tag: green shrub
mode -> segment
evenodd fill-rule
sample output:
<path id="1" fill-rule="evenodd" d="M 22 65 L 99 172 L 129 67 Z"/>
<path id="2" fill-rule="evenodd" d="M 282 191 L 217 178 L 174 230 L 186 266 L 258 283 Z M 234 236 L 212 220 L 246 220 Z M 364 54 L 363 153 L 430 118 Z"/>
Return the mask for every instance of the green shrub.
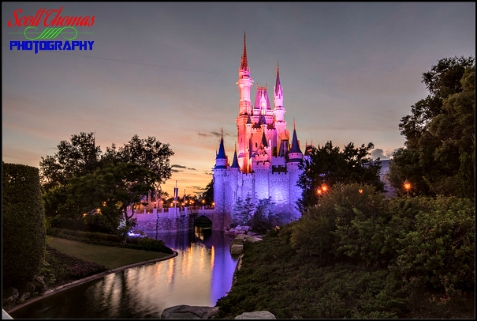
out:
<path id="1" fill-rule="evenodd" d="M 294 226 L 291 241 L 293 248 L 299 252 L 309 256 L 317 256 L 324 263 L 332 258 L 350 258 L 371 264 L 383 264 L 388 262 L 390 255 L 384 246 L 385 235 L 384 228 L 390 219 L 385 198 L 372 186 L 354 183 L 344 185 L 338 184 L 321 197 L 318 204 L 307 211 Z"/>
<path id="2" fill-rule="evenodd" d="M 470 200 L 453 197 L 439 197 L 434 200 L 425 199 L 421 201 L 428 204 L 428 209 L 420 211 L 415 217 L 414 227 L 408 233 L 398 240 L 399 247 L 396 262 L 398 273 L 409 283 L 413 283 L 429 285 L 435 288 L 472 288 L 475 284 L 475 206 Z"/>
<path id="3" fill-rule="evenodd" d="M 3 220 L 2 224 L 3 270 L 3 286 L 15 285 L 23 282 L 32 280 L 35 275 L 40 271 L 45 254 L 46 243 L 45 230 L 45 220 L 44 209 L 42 201 L 38 168 L 24 165 L 14 164 L 6 164 L 2 162 L 3 170 L 3 205 L 2 212 Z"/>
<path id="4" fill-rule="evenodd" d="M 112 234 L 93 232 L 78 231 L 72 230 L 52 228 L 50 234 L 52 236 L 69 239 L 71 240 L 88 243 L 99 245 L 111 246 L 127 248 L 161 252 L 171 254 L 173 253 L 172 249 L 166 246 L 162 240 L 156 240 L 148 237 L 142 238 L 128 238 L 126 243 L 124 243 L 120 236 Z"/>
<path id="5" fill-rule="evenodd" d="M 382 266 L 387 266 L 394 253 L 385 246 L 385 242 L 386 236 L 385 229 L 391 218 L 385 198 L 381 193 L 377 193 L 373 186 L 361 186 L 357 184 L 344 185 L 342 192 L 346 198 L 339 197 L 344 201 L 335 205 L 335 210 L 337 219 L 336 226 L 336 230 L 331 233 L 335 236 L 335 247 L 336 255 L 342 255 L 354 259 L 367 265 Z"/>

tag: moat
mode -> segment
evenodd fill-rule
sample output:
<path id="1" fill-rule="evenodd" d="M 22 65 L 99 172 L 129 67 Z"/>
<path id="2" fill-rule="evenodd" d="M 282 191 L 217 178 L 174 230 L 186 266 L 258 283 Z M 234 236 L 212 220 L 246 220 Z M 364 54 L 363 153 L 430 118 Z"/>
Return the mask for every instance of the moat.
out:
<path id="1" fill-rule="evenodd" d="M 233 238 L 220 231 L 205 230 L 204 232 L 194 231 L 158 235 L 158 239 L 163 239 L 166 245 L 178 252 L 178 256 L 168 260 L 131 268 L 68 289 L 32 303 L 11 313 L 12 318 L 160 318 L 163 310 L 168 307 L 181 304 L 207 306 L 214 306 L 219 299 L 227 294 L 231 287 L 233 275 L 238 259 L 230 254 L 230 244 Z M 155 238 L 155 231 L 146 231 L 150 237 Z"/>

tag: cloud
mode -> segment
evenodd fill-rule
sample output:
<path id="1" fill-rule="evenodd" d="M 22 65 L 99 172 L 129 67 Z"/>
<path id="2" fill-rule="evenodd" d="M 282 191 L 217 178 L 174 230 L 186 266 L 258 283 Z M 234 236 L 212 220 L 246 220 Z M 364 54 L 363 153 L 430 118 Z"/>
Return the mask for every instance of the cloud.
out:
<path id="1" fill-rule="evenodd" d="M 197 169 L 189 167 L 182 165 L 177 164 L 173 164 L 171 167 L 171 169 L 174 168 L 178 168 L 182 169 L 193 170 L 195 171 Z M 171 170 L 174 172 L 181 172 L 183 171 L 177 170 Z"/>
<path id="2" fill-rule="evenodd" d="M 373 159 L 381 158 L 379 159 L 382 160 L 389 159 L 389 156 L 385 154 L 383 150 L 381 149 L 375 149 L 370 152 L 370 153 Z"/>
<path id="3" fill-rule="evenodd" d="M 204 133 L 200 132 L 197 134 L 201 137 L 221 137 L 222 134 L 220 132 L 212 131 L 208 133 Z M 226 136 L 234 137 L 234 136 L 226 132 L 224 132 L 223 134 L 224 138 Z"/>

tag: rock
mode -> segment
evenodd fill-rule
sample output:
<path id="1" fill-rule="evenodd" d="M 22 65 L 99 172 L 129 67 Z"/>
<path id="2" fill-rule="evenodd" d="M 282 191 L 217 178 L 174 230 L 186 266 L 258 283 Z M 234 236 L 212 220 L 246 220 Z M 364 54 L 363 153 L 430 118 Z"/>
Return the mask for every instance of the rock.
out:
<path id="1" fill-rule="evenodd" d="M 256 311 L 252 312 L 245 312 L 235 317 L 235 319 L 276 319 L 276 318 L 273 314 L 268 311 Z"/>
<path id="2" fill-rule="evenodd" d="M 242 253 L 243 251 L 243 244 L 232 244 L 230 249 L 230 253 L 233 255 L 237 255 Z"/>
<path id="3" fill-rule="evenodd" d="M 20 297 L 18 301 L 19 303 L 23 303 L 23 302 L 31 297 L 31 293 L 29 292 L 23 292 Z"/>
<path id="4" fill-rule="evenodd" d="M 219 307 L 196 306 L 182 305 L 178 305 L 167 308 L 162 312 L 161 319 L 209 319 L 216 315 L 217 315 Z"/>
<path id="5" fill-rule="evenodd" d="M 242 234 L 240 234 L 236 236 L 236 238 L 232 241 L 235 242 L 237 241 L 235 240 L 240 240 L 243 242 L 251 242 L 251 243 L 263 240 L 258 236 Z"/>
<path id="6" fill-rule="evenodd" d="M 34 282 L 35 288 L 39 293 L 43 293 L 47 288 L 47 286 L 44 280 L 44 276 L 35 276 L 34 278 Z"/>

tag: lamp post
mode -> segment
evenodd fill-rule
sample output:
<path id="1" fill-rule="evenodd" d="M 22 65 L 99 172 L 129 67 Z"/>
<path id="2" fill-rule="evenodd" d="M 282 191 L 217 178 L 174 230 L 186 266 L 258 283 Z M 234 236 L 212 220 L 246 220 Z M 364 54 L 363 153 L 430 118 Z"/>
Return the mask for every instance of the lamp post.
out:
<path id="1" fill-rule="evenodd" d="M 411 189 L 411 185 L 409 181 L 406 179 L 403 186 L 407 193 L 408 198 L 409 196 L 409 190 Z"/>

